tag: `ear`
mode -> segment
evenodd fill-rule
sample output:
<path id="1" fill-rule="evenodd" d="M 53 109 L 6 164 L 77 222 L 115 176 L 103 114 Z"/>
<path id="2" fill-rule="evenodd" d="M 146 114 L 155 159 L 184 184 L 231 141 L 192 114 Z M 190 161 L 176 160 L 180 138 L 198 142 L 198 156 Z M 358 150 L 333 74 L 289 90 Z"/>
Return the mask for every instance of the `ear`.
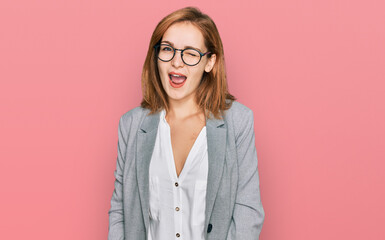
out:
<path id="1" fill-rule="evenodd" d="M 216 61 L 216 55 L 214 54 L 213 53 L 206 64 L 205 69 L 205 70 L 207 73 L 211 71 L 214 66 L 214 65 Z"/>

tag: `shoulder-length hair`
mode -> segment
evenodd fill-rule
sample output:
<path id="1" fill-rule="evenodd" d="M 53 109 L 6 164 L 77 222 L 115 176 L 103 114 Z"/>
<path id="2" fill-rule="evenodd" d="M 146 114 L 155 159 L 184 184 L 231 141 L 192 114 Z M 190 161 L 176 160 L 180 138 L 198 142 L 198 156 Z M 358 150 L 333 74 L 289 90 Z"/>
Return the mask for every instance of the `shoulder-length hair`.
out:
<path id="1" fill-rule="evenodd" d="M 216 26 L 212 19 L 207 15 L 201 12 L 198 8 L 192 7 L 186 7 L 173 12 L 162 19 L 156 27 L 152 35 L 144 65 L 141 78 L 143 99 L 140 106 L 151 110 L 149 114 L 154 113 L 164 108 L 168 111 L 169 107 L 167 94 L 163 88 L 160 77 L 157 64 L 157 58 L 154 47 L 156 44 L 160 43 L 165 32 L 172 24 L 180 22 L 190 22 L 200 30 L 204 38 L 205 45 L 210 53 L 207 57 L 211 57 L 213 53 L 216 54 L 216 61 L 211 71 L 208 73 L 204 71 L 201 81 L 196 92 L 196 100 L 199 108 L 203 110 L 206 116 L 210 118 L 210 112 L 217 118 L 221 118 L 220 113 L 230 108 L 233 102 L 236 98 L 228 92 L 228 88 L 226 76 L 224 53 L 222 42 Z"/>

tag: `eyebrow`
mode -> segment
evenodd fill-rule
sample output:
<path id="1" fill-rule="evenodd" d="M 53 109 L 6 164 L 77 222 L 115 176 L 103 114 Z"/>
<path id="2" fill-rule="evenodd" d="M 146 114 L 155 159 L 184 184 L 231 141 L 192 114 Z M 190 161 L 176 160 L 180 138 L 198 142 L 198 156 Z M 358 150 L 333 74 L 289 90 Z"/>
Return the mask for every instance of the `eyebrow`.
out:
<path id="1" fill-rule="evenodd" d="M 187 48 L 189 48 L 195 49 L 201 52 L 204 52 L 200 49 L 192 46 L 184 46 L 185 50 Z M 169 41 L 163 40 L 162 43 L 164 42 L 169 44 L 174 47 L 174 44 L 173 43 Z"/>

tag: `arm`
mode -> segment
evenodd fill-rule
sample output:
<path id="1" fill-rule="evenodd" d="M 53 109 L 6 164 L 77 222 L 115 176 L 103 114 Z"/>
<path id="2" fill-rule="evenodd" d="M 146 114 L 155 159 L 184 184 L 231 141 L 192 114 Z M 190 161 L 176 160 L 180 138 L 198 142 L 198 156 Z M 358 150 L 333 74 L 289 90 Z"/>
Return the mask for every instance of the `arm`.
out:
<path id="1" fill-rule="evenodd" d="M 108 240 L 124 240 L 124 222 L 123 199 L 123 173 L 125 161 L 125 156 L 127 145 L 127 138 L 128 134 L 125 126 L 124 115 L 119 119 L 118 134 L 118 150 L 116 168 L 114 172 L 115 179 L 114 188 L 111 201 L 111 207 L 108 213 L 109 215 L 109 221 Z"/>
<path id="2" fill-rule="evenodd" d="M 261 231 L 265 216 L 264 211 L 260 197 L 259 178 L 257 163 L 257 154 L 255 146 L 254 123 L 253 113 L 249 108 L 247 111 L 235 120 L 240 122 L 238 125 L 235 121 L 236 126 L 242 126 L 242 129 L 237 130 L 236 142 L 238 161 L 238 184 L 237 193 L 233 215 L 228 234 L 227 240 L 258 240 Z"/>

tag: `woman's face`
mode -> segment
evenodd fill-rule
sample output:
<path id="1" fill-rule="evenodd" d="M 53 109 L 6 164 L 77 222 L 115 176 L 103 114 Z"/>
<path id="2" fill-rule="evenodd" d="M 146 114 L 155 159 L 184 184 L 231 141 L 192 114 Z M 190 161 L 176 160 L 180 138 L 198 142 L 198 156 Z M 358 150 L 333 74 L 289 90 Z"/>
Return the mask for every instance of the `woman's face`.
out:
<path id="1" fill-rule="evenodd" d="M 174 58 L 170 61 L 164 62 L 158 59 L 158 68 L 162 84 L 163 87 L 168 96 L 169 101 L 195 101 L 195 92 L 202 78 L 204 71 L 209 72 L 211 71 L 214 65 L 216 58 L 215 54 L 212 54 L 211 58 L 208 58 L 207 55 L 203 56 L 198 64 L 194 66 L 187 65 L 181 60 L 181 51 L 176 51 Z M 200 52 L 205 53 L 208 51 L 204 43 L 204 38 L 199 29 L 189 22 L 179 22 L 181 23 L 176 23 L 170 26 L 164 34 L 161 43 L 166 43 L 177 49 L 184 49 L 190 46 L 200 50 Z M 170 73 L 179 74 L 186 76 L 186 80 L 181 84 L 176 84 L 183 80 L 170 75 Z"/>

